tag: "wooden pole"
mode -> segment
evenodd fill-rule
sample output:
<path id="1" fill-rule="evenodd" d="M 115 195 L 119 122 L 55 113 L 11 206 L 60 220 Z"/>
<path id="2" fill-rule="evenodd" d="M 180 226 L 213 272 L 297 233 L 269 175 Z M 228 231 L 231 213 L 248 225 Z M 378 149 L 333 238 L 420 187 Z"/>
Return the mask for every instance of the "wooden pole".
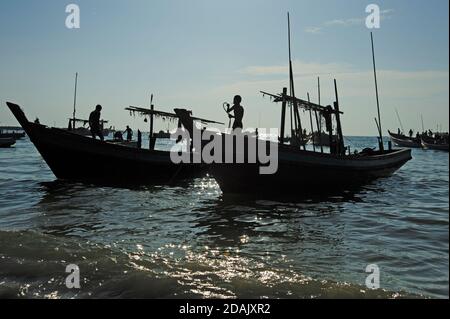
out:
<path id="1" fill-rule="evenodd" d="M 395 111 L 396 111 L 397 117 L 399 121 L 401 129 L 402 129 L 402 132 L 404 132 L 404 128 L 402 124 L 401 119 L 399 115 L 397 108 Z"/>
<path id="2" fill-rule="evenodd" d="M 154 149 L 153 137 L 154 123 L 154 116 L 152 112 L 150 115 L 150 123 L 149 140 L 149 149 L 152 150 Z M 154 110 L 153 99 L 153 94 L 151 94 L 150 109 L 152 111 Z"/>
<path id="3" fill-rule="evenodd" d="M 74 98 L 73 111 L 73 119 L 72 128 L 75 129 L 76 110 L 77 94 L 77 87 L 78 73 L 76 73 L 75 80 Z"/>
<path id="4" fill-rule="evenodd" d="M 313 134 L 314 130 L 312 116 L 312 111 L 311 109 L 309 110 L 310 116 L 310 120 L 311 130 L 311 134 Z M 313 145 L 313 149 L 314 153 L 316 151 L 314 139 L 312 141 Z M 308 102 L 310 102 L 310 95 L 311 94 L 307 93 Z"/>
<path id="5" fill-rule="evenodd" d="M 375 82 L 376 98 L 377 104 L 378 122 L 378 126 L 380 142 L 380 151 L 384 151 L 384 146 L 382 132 L 381 118 L 380 109 L 379 96 L 378 87 L 377 76 L 376 67 L 375 54 L 373 37 L 373 33 L 371 31 L 371 36 L 372 54 L 373 62 L 374 76 Z"/>
<path id="6" fill-rule="evenodd" d="M 287 88 L 283 88 L 283 92 L 282 111 L 281 118 L 280 137 L 280 142 L 283 146 L 284 145 L 285 129 L 285 123 L 286 105 L 287 103 L 286 98 L 287 92 Z"/>
<path id="7" fill-rule="evenodd" d="M 335 93 L 336 101 L 334 106 L 335 108 L 335 114 L 337 125 L 337 130 L 339 142 L 338 148 L 338 152 L 341 156 L 344 152 L 344 142 L 340 118 L 339 99 L 338 94 L 337 83 L 336 79 L 334 79 Z"/>
<path id="8" fill-rule="evenodd" d="M 291 47 L 290 16 L 288 11 L 288 36 L 289 58 L 289 65 L 290 71 L 289 69 L 290 77 L 290 87 L 291 95 L 293 98 L 293 104 L 296 128 L 295 127 L 297 135 L 298 134 L 297 130 L 299 130 L 300 140 L 300 144 L 303 145 L 303 149 L 306 150 L 306 146 L 303 142 L 303 131 L 300 117 L 298 109 L 297 102 L 295 98 L 294 80 L 293 71 L 292 60 L 291 51 Z"/>
<path id="9" fill-rule="evenodd" d="M 322 133 L 322 119 L 318 115 L 316 109 L 315 111 L 316 119 L 318 131 L 321 150 L 321 153 L 323 153 Z M 318 105 L 321 105 L 321 92 L 320 81 L 320 77 L 318 77 Z M 313 137 L 314 139 L 314 136 Z"/>

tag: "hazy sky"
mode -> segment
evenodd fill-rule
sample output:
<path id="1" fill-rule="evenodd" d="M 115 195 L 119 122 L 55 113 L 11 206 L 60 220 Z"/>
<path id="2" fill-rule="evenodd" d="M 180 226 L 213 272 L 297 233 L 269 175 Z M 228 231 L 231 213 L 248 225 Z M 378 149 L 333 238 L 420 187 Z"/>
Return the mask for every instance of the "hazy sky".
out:
<path id="1" fill-rule="evenodd" d="M 304 98 L 309 91 L 313 102 L 317 100 L 316 76 L 321 76 L 323 105 L 334 101 L 333 78 L 338 80 L 344 130 L 346 135 L 375 135 L 376 104 L 371 60 L 370 31 L 364 25 L 366 4 L 377 3 L 383 12 L 381 28 L 374 31 L 379 77 L 380 97 L 384 130 L 399 127 L 394 108 L 399 110 L 405 129 L 421 127 L 419 115 L 423 114 L 426 127 L 434 129 L 438 123 L 448 130 L 449 106 L 449 5 L 447 0 L 392 0 L 388 1 L 334 0 L 131 0 L 28 1 L 22 0 L 0 1 L 0 125 L 16 123 L 6 108 L 5 101 L 12 101 L 21 105 L 32 121 L 37 115 L 44 124 L 65 126 L 72 113 L 74 74 L 79 71 L 78 117 L 86 117 L 97 102 L 104 106 L 103 116 L 119 127 L 148 128 L 143 119 L 131 117 L 123 108 L 130 105 L 148 106 L 151 92 L 155 94 L 155 106 L 169 112 L 175 107 L 189 107 L 195 115 L 228 122 L 222 108 L 222 102 L 231 100 L 236 93 L 242 95 L 245 111 L 244 126 L 279 127 L 281 107 L 261 97 L 259 90 L 277 93 L 288 85 L 286 11 L 291 13 L 294 68 L 297 95 Z M 66 8 L 69 3 L 78 4 L 81 10 L 81 28 L 77 30 L 66 29 Z M 158 129 L 167 125 L 158 120 Z M 310 123 L 306 113 L 302 122 Z"/>

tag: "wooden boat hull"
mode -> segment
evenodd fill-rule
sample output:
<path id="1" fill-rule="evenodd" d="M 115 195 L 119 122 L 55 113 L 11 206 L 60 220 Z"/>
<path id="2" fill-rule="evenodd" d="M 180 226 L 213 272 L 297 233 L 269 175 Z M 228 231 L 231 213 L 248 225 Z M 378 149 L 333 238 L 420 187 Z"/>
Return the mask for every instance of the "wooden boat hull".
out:
<path id="1" fill-rule="evenodd" d="M 104 184 L 122 184 L 126 185 L 172 183 L 181 179 L 201 176 L 206 173 L 206 166 L 198 164 L 174 164 L 170 158 L 170 152 L 139 149 L 114 144 L 71 133 L 65 130 L 56 128 L 49 128 L 43 125 L 32 123 L 28 121 L 25 115 L 18 105 L 11 103 L 6 103 L 44 159 L 56 177 L 60 179 L 75 181 L 85 181 Z"/>
<path id="2" fill-rule="evenodd" d="M 8 148 L 12 146 L 16 143 L 16 140 L 13 138 L 0 138 L 0 148 Z"/>
<path id="3" fill-rule="evenodd" d="M 422 142 L 422 146 L 424 149 L 435 150 L 444 151 L 449 152 L 449 144 L 436 144 L 426 141 L 422 139 L 421 144 Z"/>
<path id="4" fill-rule="evenodd" d="M 415 148 L 421 148 L 422 146 L 420 142 L 418 140 L 401 135 L 396 134 L 389 132 L 390 137 L 393 143 L 398 146 L 402 147 Z"/>
<path id="5" fill-rule="evenodd" d="M 237 194 L 245 193 L 260 194 L 296 194 L 349 189 L 363 185 L 377 178 L 389 176 L 411 159 L 411 152 L 408 148 L 379 154 L 341 157 L 328 154 L 324 154 L 307 151 L 293 151 L 279 150 L 279 164 L 277 172 L 272 175 L 259 175 L 259 164 L 213 164 L 210 168 L 211 175 L 215 178 L 223 192 Z"/>

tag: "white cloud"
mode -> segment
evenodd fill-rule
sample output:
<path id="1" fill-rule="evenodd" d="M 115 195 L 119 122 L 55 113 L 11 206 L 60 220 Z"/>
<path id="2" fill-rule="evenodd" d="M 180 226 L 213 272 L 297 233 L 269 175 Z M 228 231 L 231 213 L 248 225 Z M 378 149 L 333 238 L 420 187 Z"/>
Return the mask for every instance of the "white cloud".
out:
<path id="1" fill-rule="evenodd" d="M 366 17 L 355 17 L 353 18 L 339 19 L 329 20 L 331 21 L 326 21 L 319 26 L 311 26 L 304 29 L 306 33 L 316 34 L 322 32 L 325 28 L 336 27 L 349 27 L 361 25 L 364 25 Z M 384 20 L 392 18 L 392 13 L 396 10 L 392 9 L 380 10 L 381 20 Z"/>
<path id="2" fill-rule="evenodd" d="M 321 27 L 309 27 L 305 29 L 305 32 L 315 34 L 320 33 L 322 29 Z"/>

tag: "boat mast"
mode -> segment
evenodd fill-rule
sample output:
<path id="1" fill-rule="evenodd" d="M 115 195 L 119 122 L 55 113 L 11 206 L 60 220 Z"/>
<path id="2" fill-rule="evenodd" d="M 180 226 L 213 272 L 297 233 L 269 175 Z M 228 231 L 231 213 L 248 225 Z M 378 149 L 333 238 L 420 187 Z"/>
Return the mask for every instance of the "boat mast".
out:
<path id="1" fill-rule="evenodd" d="M 152 150 L 154 149 L 153 137 L 154 125 L 154 117 L 153 113 L 154 109 L 153 100 L 153 94 L 151 94 L 150 109 L 150 119 L 149 140 L 149 149 Z"/>
<path id="2" fill-rule="evenodd" d="M 311 136 L 313 137 L 314 130 L 313 123 L 312 115 L 312 111 L 310 108 L 309 112 L 310 118 L 311 132 Z M 316 150 L 314 138 L 312 138 L 313 150 L 315 152 Z M 307 96 L 308 102 L 310 102 L 310 95 L 308 91 Z"/>
<path id="3" fill-rule="evenodd" d="M 73 129 L 75 129 L 76 114 L 76 110 L 77 94 L 77 86 L 78 74 L 76 71 L 75 81 L 74 96 L 73 113 L 73 120 L 72 126 L 73 124 Z"/>
<path id="4" fill-rule="evenodd" d="M 335 95 L 336 101 L 334 104 L 337 127 L 338 138 L 339 140 L 337 153 L 340 155 L 344 155 L 345 153 L 344 139 L 343 136 L 341 123 L 340 118 L 340 109 L 338 92 L 336 79 L 334 79 Z"/>
<path id="5" fill-rule="evenodd" d="M 379 96 L 378 87 L 377 76 L 376 67 L 375 54 L 373 37 L 373 33 L 371 31 L 371 40 L 372 52 L 374 75 L 375 82 L 376 98 L 377 103 L 378 121 L 379 141 L 379 143 L 380 151 L 384 151 L 384 146 L 382 132 L 381 118 L 380 111 Z"/>
<path id="6" fill-rule="evenodd" d="M 320 147 L 321 149 L 321 153 L 323 153 L 323 148 L 322 137 L 321 132 L 322 134 L 322 127 L 321 122 L 322 124 L 322 119 L 319 119 L 319 117 L 317 113 L 317 110 L 315 110 L 315 114 L 317 125 L 318 134 Z M 320 81 L 320 77 L 318 77 L 318 105 L 321 105 L 321 96 Z M 312 137 L 314 141 L 314 131 Z"/>
<path id="7" fill-rule="evenodd" d="M 297 102 L 295 98 L 294 80 L 293 71 L 292 61 L 291 50 L 291 41 L 290 20 L 290 16 L 288 11 L 288 36 L 289 58 L 289 62 L 290 84 L 290 94 L 292 98 L 293 96 L 293 104 L 290 106 L 292 107 L 293 105 L 294 111 L 296 136 L 299 132 L 300 140 L 300 144 L 303 145 L 304 150 L 306 150 L 306 146 L 303 142 L 303 133 L 301 121 L 298 109 Z M 297 131 L 299 130 L 300 132 Z"/>
<path id="8" fill-rule="evenodd" d="M 402 124 L 402 122 L 397 109 L 395 110 L 396 112 L 396 114 L 400 124 L 400 126 L 402 130 L 402 132 L 405 132 L 404 128 Z"/>
<path id="9" fill-rule="evenodd" d="M 422 132 L 425 132 L 424 123 L 423 115 L 422 113 L 421 118 Z"/>

